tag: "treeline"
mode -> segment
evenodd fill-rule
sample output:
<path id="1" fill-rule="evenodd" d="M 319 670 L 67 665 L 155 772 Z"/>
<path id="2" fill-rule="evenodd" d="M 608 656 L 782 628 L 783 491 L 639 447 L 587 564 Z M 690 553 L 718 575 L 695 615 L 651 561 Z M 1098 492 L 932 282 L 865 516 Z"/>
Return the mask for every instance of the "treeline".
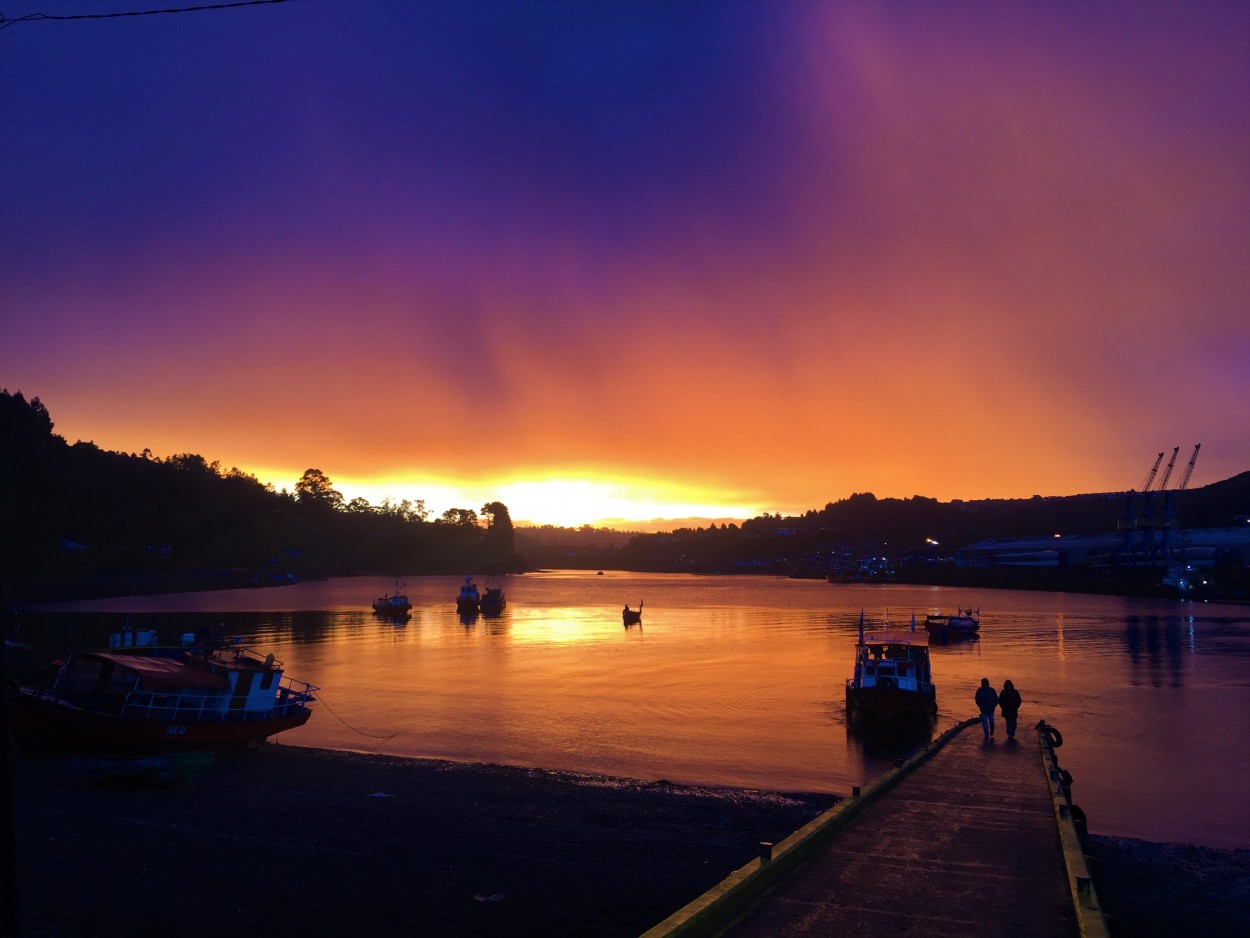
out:
<path id="1" fill-rule="evenodd" d="M 52 417 L 38 398 L 0 390 L 0 509 L 3 519 L 0 553 L 8 605 L 16 583 L 44 578 L 157 577 L 172 573 L 250 582 L 358 573 L 401 574 L 520 572 L 527 567 L 517 552 L 508 507 L 495 501 L 480 509 L 452 509 L 431 522 L 421 502 L 372 506 L 359 498 L 347 503 L 322 471 L 310 468 L 290 492 L 278 491 L 236 468 L 226 469 L 194 453 L 157 458 L 147 451 L 137 455 L 103 451 L 90 442 L 70 445 L 54 431 Z"/>
<path id="2" fill-rule="evenodd" d="M 957 549 L 985 539 L 1106 533 L 1146 515 L 1160 521 L 1169 510 L 1176 524 L 1188 528 L 1233 526 L 1250 508 L 1250 476 L 1250 472 L 1201 488 L 1149 496 L 1126 492 L 1064 496 L 941 502 L 928 497 L 878 498 L 871 493 L 859 493 L 799 516 L 765 515 L 747 521 L 676 530 L 658 534 L 618 534 L 613 538 L 579 536 L 583 532 L 547 532 L 541 539 L 521 530 L 520 548 L 534 565 L 705 573 L 763 572 L 792 575 L 823 575 L 827 572 L 867 572 L 866 563 L 876 556 L 900 579 L 913 577 L 919 582 L 942 582 L 941 567 L 949 563 Z"/>
<path id="3" fill-rule="evenodd" d="M 65 596 L 65 583 L 93 581 L 83 588 L 102 595 L 100 578 L 113 577 L 108 591 L 203 588 L 305 577 L 359 574 L 402 575 L 518 572 L 539 567 L 716 573 L 761 572 L 810 576 L 845 570 L 871 574 L 874 557 L 917 582 L 942 582 L 939 571 L 959 548 L 984 539 L 1111 532 L 1126 518 L 1170 512 L 1182 527 L 1218 527 L 1237 523 L 1250 509 L 1250 472 L 1205 487 L 1143 498 L 1131 493 L 942 502 L 921 496 L 897 500 L 862 492 L 799 516 L 765 515 L 745 521 L 645 534 L 589 528 L 514 528 L 506 505 L 493 501 L 480 509 L 453 508 L 431 521 L 422 501 L 374 506 L 359 498 L 346 502 L 323 472 L 309 468 L 291 491 L 276 491 L 250 475 L 189 453 L 164 458 L 102 451 L 91 443 L 66 444 L 40 400 L 0 390 L 0 565 L 6 604 Z M 30 585 L 42 579 L 58 596 L 31 597 Z"/>

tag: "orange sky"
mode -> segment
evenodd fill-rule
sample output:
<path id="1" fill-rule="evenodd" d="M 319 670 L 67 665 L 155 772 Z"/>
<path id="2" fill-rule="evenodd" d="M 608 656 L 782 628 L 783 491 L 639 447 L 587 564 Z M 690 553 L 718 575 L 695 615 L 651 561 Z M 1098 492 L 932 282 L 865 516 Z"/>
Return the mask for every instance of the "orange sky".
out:
<path id="1" fill-rule="evenodd" d="M 198 453 L 290 489 L 306 467 L 319 467 L 349 496 L 424 499 L 433 512 L 503 500 L 516 520 L 565 524 L 803 512 L 858 491 L 949 499 L 1123 490 L 1140 484 L 1158 451 L 1203 444 L 1191 486 L 1250 469 L 1250 8 L 1242 4 L 1071 4 L 692 4 L 683 8 L 485 4 L 296 4 L 216 14 L 18 25 L 2 32 L 0 384 L 44 400 L 60 434 L 124 452 Z"/>

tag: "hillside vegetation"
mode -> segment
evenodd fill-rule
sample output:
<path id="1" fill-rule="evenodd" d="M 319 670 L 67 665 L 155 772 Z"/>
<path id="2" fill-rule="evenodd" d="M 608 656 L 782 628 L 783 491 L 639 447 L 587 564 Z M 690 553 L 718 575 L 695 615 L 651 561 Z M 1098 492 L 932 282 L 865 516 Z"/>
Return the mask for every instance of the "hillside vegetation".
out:
<path id="1" fill-rule="evenodd" d="M 953 550 L 986 538 L 1114 531 L 1126 512 L 1127 493 L 943 502 L 920 496 L 898 500 L 861 492 L 798 516 L 765 515 L 742 522 L 648 534 L 581 528 L 514 528 L 506 505 L 494 501 L 477 510 L 456 508 L 431 521 L 422 502 L 372 505 L 358 498 L 347 503 L 322 471 L 310 467 L 291 491 L 277 491 L 245 473 L 192 453 L 165 457 L 109 452 L 82 441 L 71 445 L 55 433 L 52 417 L 39 399 L 0 390 L 0 505 L 5 523 L 0 544 L 5 606 L 47 598 L 268 583 L 307 577 L 360 574 L 403 575 L 523 572 L 538 567 L 717 573 L 761 572 L 813 576 L 840 570 L 873 576 L 875 570 L 918 582 L 950 582 Z M 1223 527 L 1250 510 L 1249 471 L 1228 480 L 1175 494 L 1176 518 L 1187 527 Z"/>

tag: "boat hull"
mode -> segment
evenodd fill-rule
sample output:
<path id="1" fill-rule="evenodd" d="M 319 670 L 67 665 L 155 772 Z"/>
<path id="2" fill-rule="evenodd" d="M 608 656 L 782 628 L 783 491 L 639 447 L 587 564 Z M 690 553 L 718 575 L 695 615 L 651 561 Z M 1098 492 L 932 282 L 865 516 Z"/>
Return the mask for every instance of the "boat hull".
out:
<path id="1" fill-rule="evenodd" d="M 936 691 L 916 691 L 886 686 L 854 687 L 846 688 L 846 709 L 849 720 L 880 720 L 933 719 L 937 712 Z"/>
<path id="2" fill-rule="evenodd" d="M 114 714 L 84 709 L 45 692 L 22 689 L 9 697 L 9 717 L 12 736 L 20 751 L 30 754 L 142 754 L 194 751 L 223 751 L 242 747 L 304 724 L 312 714 L 308 708 L 292 707 L 266 714 L 249 713 L 245 718 L 231 716 L 182 722 L 178 721 L 127 718 Z"/>

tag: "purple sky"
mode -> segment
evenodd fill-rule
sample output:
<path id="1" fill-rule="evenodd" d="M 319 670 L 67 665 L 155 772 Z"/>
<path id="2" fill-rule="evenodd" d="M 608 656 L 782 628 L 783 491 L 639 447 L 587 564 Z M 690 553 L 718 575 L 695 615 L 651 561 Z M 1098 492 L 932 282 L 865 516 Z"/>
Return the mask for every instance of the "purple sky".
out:
<path id="1" fill-rule="evenodd" d="M 230 11 L 9 25 L 0 34 L 0 385 L 42 398 L 64 436 L 127 452 L 198 453 L 287 487 L 315 465 L 351 494 L 423 498 L 438 511 L 501 497 L 523 521 L 805 511 L 857 491 L 947 499 L 1120 490 L 1139 485 L 1158 451 L 1202 443 L 1195 486 L 1250 469 L 1250 4 L 1237 2 L 949 3 L 468 3 L 302 0 Z M 156 9 L 172 2 L 6 2 L 4 15 Z"/>

